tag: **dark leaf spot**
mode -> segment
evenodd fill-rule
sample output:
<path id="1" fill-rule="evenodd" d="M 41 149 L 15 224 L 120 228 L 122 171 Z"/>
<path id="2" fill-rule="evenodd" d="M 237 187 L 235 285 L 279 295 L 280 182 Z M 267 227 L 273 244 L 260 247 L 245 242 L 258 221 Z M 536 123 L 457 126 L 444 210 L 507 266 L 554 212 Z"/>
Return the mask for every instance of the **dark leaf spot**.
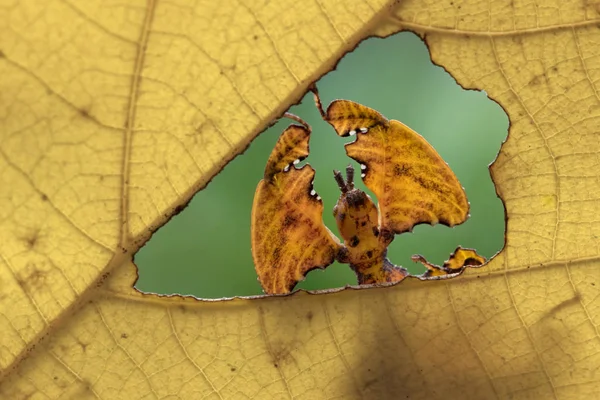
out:
<path id="1" fill-rule="evenodd" d="M 174 215 L 176 215 L 180 213 L 185 207 L 184 205 L 179 205 L 174 208 Z"/>

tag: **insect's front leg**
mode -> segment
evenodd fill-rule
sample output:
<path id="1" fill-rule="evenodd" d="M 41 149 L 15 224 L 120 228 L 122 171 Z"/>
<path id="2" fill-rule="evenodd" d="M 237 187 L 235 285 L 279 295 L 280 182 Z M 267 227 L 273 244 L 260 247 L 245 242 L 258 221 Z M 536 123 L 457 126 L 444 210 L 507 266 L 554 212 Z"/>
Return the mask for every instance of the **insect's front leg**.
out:
<path id="1" fill-rule="evenodd" d="M 379 233 L 379 241 L 382 247 L 387 248 L 392 241 L 393 241 L 395 236 L 394 232 L 390 229 L 386 227 L 380 227 L 382 226 L 378 227 Z"/>
<path id="2" fill-rule="evenodd" d="M 341 245 L 336 256 L 336 260 L 340 263 L 344 263 L 345 264 L 350 263 L 350 254 L 348 248 L 343 244 L 341 244 Z"/>

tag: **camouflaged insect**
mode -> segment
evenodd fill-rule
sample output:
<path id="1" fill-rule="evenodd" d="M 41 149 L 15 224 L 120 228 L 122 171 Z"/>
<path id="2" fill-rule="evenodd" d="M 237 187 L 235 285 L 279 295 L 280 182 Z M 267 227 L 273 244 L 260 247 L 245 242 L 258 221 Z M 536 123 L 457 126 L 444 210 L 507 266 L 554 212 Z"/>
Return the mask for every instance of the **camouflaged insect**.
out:
<path id="1" fill-rule="evenodd" d="M 315 98 L 323 119 L 333 126 L 339 136 L 356 136 L 356 140 L 346 145 L 346 153 L 360 164 L 362 178 L 366 186 L 378 197 L 379 209 L 365 192 L 354 187 L 354 168 L 347 166 L 345 179 L 339 171 L 334 171 L 334 177 L 341 191 L 340 197 L 333 211 L 343 243 L 322 223 L 323 204 L 312 184 L 315 172 L 311 165 L 295 166 L 309 154 L 310 127 L 296 116 L 292 116 L 300 125 L 293 124 L 282 133 L 268 160 L 263 178 L 256 189 L 252 212 L 252 253 L 260 283 L 266 293 L 288 293 L 311 269 L 328 267 L 336 259 L 342 263 L 348 263 L 355 273 L 359 284 L 371 284 L 400 281 L 408 275 L 407 270 L 391 263 L 386 256 L 388 247 L 395 235 L 411 231 L 416 224 L 443 224 L 451 227 L 463 223 L 468 218 L 469 206 L 464 190 L 450 168 L 426 140 L 401 122 L 387 119 L 375 110 L 348 100 L 333 100 L 325 113 L 315 90 Z M 413 260 L 422 262 L 428 269 L 423 278 L 434 278 L 459 272 L 467 265 L 481 265 L 486 261 L 473 250 L 458 247 L 442 268 L 429 263 L 421 256 L 415 256 Z"/>

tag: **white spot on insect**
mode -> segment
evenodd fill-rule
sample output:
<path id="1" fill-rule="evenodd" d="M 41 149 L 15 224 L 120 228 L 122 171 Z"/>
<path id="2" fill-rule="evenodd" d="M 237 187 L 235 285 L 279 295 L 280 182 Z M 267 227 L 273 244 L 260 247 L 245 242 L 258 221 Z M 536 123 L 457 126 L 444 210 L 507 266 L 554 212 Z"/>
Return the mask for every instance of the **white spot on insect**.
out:
<path id="1" fill-rule="evenodd" d="M 320 198 L 322 197 L 318 196 L 317 195 L 316 200 L 320 201 L 322 199 Z"/>
<path id="2" fill-rule="evenodd" d="M 289 171 L 290 167 L 290 164 L 289 164 L 285 166 L 283 170 L 285 172 Z"/>
<path id="3" fill-rule="evenodd" d="M 316 195 L 316 191 L 314 189 L 312 190 L 311 190 L 310 194 L 311 196 L 315 196 Z"/>
<path id="4" fill-rule="evenodd" d="M 299 163 L 300 161 L 301 160 L 297 159 L 293 161 L 294 166 L 295 165 Z"/>
<path id="5" fill-rule="evenodd" d="M 363 134 L 368 132 L 368 128 L 363 128 L 365 127 L 361 128 L 360 127 L 360 132 L 363 133 Z"/>
<path id="6" fill-rule="evenodd" d="M 352 130 L 347 133 L 351 136 L 354 136 L 356 134 L 356 130 Z"/>
<path id="7" fill-rule="evenodd" d="M 361 174 L 361 178 L 363 178 L 367 176 L 365 175 L 367 174 L 363 173 Z"/>
<path id="8" fill-rule="evenodd" d="M 366 165 L 365 164 L 361 164 L 360 167 L 362 171 L 363 169 L 363 171 L 367 169 Z"/>

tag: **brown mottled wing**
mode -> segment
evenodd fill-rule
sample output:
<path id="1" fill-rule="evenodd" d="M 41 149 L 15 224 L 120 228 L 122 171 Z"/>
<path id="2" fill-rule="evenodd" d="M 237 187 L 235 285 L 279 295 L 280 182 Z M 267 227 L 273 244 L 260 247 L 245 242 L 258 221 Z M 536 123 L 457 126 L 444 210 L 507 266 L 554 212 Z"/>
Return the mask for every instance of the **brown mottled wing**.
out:
<path id="1" fill-rule="evenodd" d="M 413 255 L 412 258 L 413 261 L 422 263 L 428 270 L 421 276 L 428 278 L 443 276 L 460 272 L 465 268 L 469 266 L 478 266 L 482 265 L 486 262 L 486 258 L 480 255 L 473 249 L 463 248 L 459 246 L 450 256 L 450 257 L 442 266 L 438 266 L 429 262 L 421 255 Z"/>
<path id="2" fill-rule="evenodd" d="M 265 168 L 264 177 L 265 180 L 271 180 L 277 174 L 283 172 L 286 167 L 290 168 L 295 160 L 302 161 L 309 155 L 309 144 L 310 130 L 305 127 L 293 124 L 288 127 L 281 135 L 270 155 Z"/>
<path id="3" fill-rule="evenodd" d="M 251 231 L 252 253 L 259 280 L 265 292 L 270 294 L 290 292 L 298 282 L 302 280 L 309 271 L 316 268 L 324 268 L 333 262 L 340 246 L 339 240 L 326 228 L 322 221 L 323 203 L 313 190 L 312 183 L 316 172 L 308 164 L 298 169 L 293 166 L 293 161 L 308 155 L 308 141 L 310 130 L 293 124 L 281 136 L 272 153 L 266 166 L 264 179 L 259 182 L 253 202 Z"/>
<path id="4" fill-rule="evenodd" d="M 405 125 L 395 120 L 389 121 L 376 111 L 357 103 L 345 100 L 336 100 L 329 106 L 324 119 L 332 125 L 340 136 L 357 135 L 356 141 L 346 145 L 347 154 L 361 164 L 361 175 L 366 186 L 374 192 L 379 202 L 381 227 L 392 231 L 397 234 L 411 230 L 415 225 L 425 223 L 433 225 L 439 223 L 449 226 L 460 224 L 468 218 L 469 206 L 464 190 L 451 169 L 424 138 Z"/>

